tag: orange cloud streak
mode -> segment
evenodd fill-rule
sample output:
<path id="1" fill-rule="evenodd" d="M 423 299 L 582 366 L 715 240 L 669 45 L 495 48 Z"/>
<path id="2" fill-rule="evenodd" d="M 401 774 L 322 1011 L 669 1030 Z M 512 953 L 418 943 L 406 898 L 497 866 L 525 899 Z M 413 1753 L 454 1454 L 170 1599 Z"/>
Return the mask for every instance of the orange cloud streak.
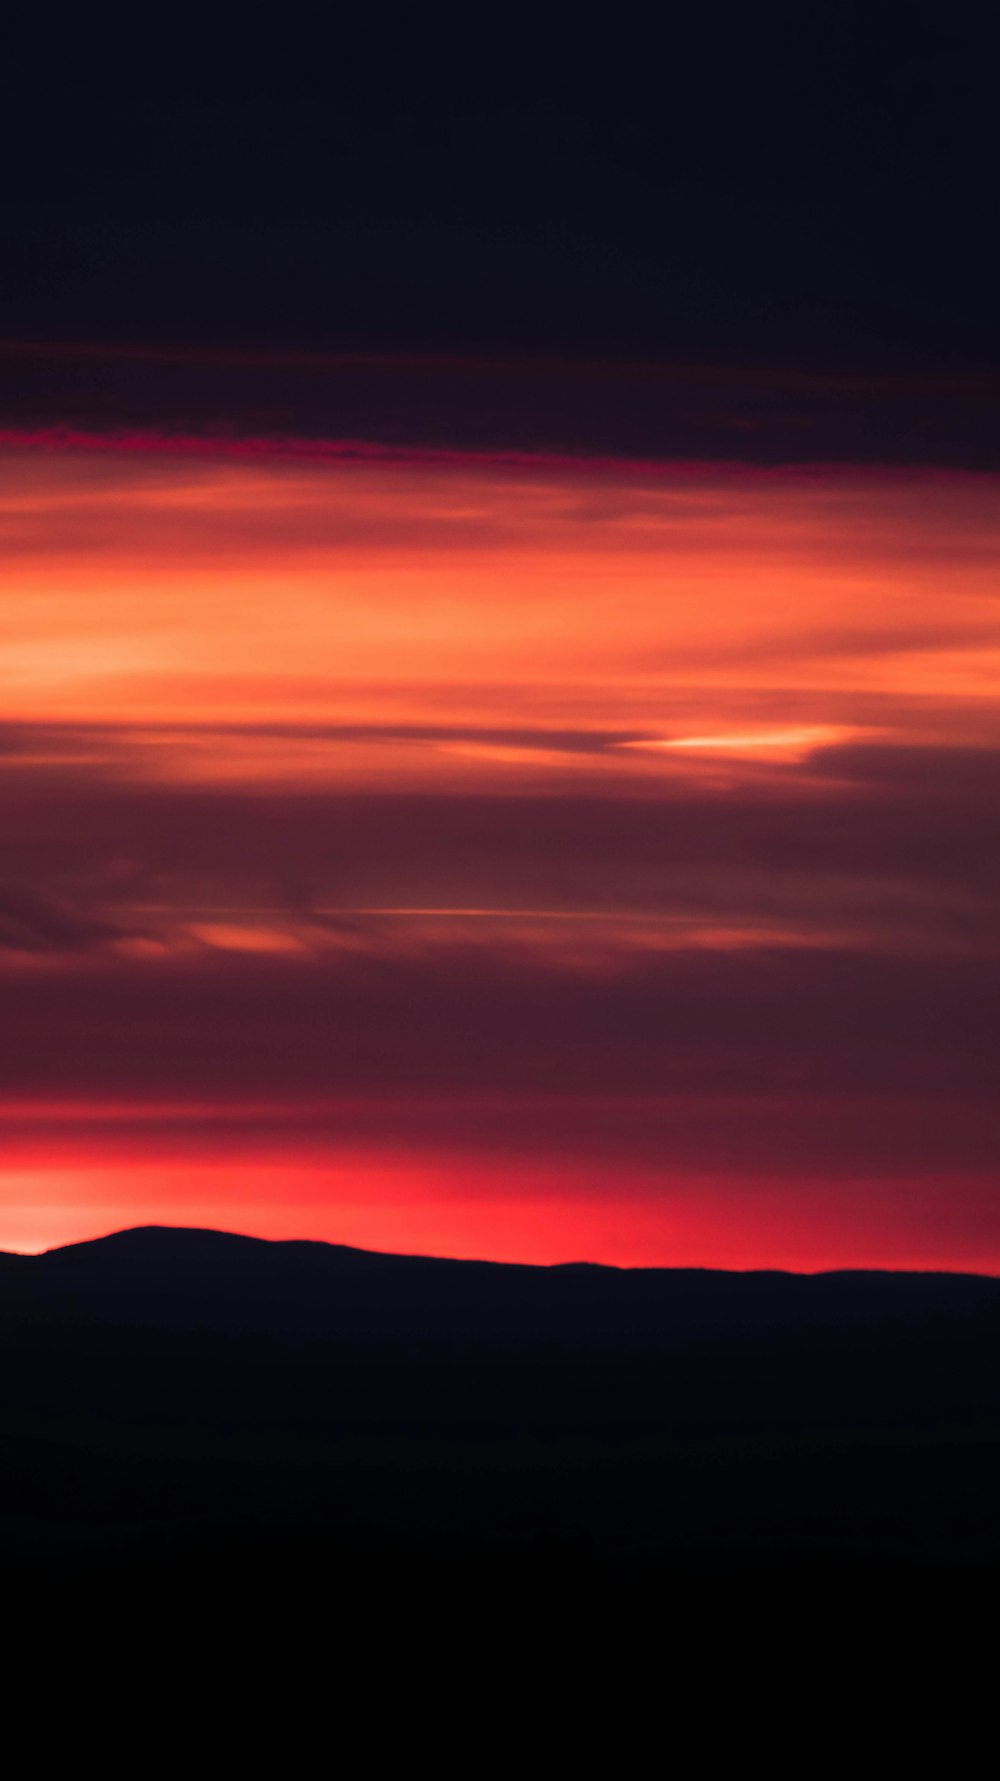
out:
<path id="1" fill-rule="evenodd" d="M 630 471 L 368 460 L 325 464 L 19 452 L 5 457 L 0 532 L 5 584 L 1 664 L 8 717 L 132 723 L 139 721 L 425 717 L 446 696 L 452 715 L 492 722 L 536 710 L 543 720 L 637 724 L 674 743 L 762 726 L 799 730 L 853 720 L 876 706 L 909 733 L 901 706 L 962 707 L 962 724 L 991 726 L 986 708 L 1000 669 L 1000 617 L 995 574 L 1000 528 L 995 478 L 925 472 L 768 472 L 714 467 Z"/>

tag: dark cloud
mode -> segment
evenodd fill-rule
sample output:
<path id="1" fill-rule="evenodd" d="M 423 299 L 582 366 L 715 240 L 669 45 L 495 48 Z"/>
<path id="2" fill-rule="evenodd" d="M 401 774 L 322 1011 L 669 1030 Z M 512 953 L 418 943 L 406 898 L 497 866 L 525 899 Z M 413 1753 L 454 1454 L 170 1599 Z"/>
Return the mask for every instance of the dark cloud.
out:
<path id="1" fill-rule="evenodd" d="M 19 768 L 47 769 L 55 780 L 61 770 L 74 776 L 91 772 L 98 783 L 115 767 L 123 780 L 142 776 L 149 760 L 141 744 L 150 735 L 180 744 L 191 741 L 210 748 L 221 739 L 343 743 L 480 744 L 527 751 L 539 750 L 586 756 L 609 754 L 626 744 L 644 740 L 649 732 L 633 729 L 547 727 L 509 724 L 374 722 L 365 723 L 267 722 L 195 722 L 187 723 L 159 723 L 149 729 L 134 724 L 21 723 L 0 722 L 0 757 L 6 757 L 3 771 L 8 786 Z"/>
<path id="2" fill-rule="evenodd" d="M 381 1094 L 308 1100 L 293 1092 L 224 1102 L 118 1097 L 85 1108 L 63 1106 L 54 1120 L 47 1103 L 23 1103 L 4 1114 L 3 1135 L 8 1155 L 35 1151 L 44 1132 L 50 1157 L 66 1146 L 78 1157 L 99 1151 L 103 1167 L 180 1158 L 186 1165 L 222 1162 L 236 1169 L 265 1165 L 277 1184 L 303 1160 L 326 1170 L 330 1195 L 337 1193 L 338 1153 L 366 1152 L 376 1173 L 382 1155 L 407 1156 L 419 1171 L 456 1163 L 472 1198 L 481 1185 L 480 1160 L 505 1181 L 499 1193 L 514 1203 L 527 1192 L 551 1203 L 569 1191 L 579 1200 L 593 1194 L 595 1169 L 603 1198 L 614 1197 L 618 1171 L 622 1209 L 686 1188 L 723 1187 L 723 1205 L 705 1203 L 705 1218 L 753 1219 L 753 1192 L 780 1183 L 786 1192 L 785 1218 L 810 1220 L 818 1188 L 832 1182 L 845 1230 L 856 1233 L 888 1206 L 901 1230 L 931 1229 L 951 1208 L 968 1228 L 990 1238 L 997 1225 L 995 1173 L 1000 1143 L 1000 1120 L 990 1101 L 959 1093 L 915 1100 L 875 1093 L 799 1093 L 789 1088 L 753 1096 L 711 1093 L 616 1096 L 535 1093 L 514 1095 Z"/>
<path id="3" fill-rule="evenodd" d="M 129 1107 L 144 1101 L 186 1103 L 183 1143 L 235 1155 L 349 1141 L 568 1159 L 599 1155 L 694 1174 L 892 1182 L 903 1195 L 918 1176 L 995 1172 L 1000 1156 L 995 1089 L 996 1010 L 1000 1003 L 1000 838 L 984 817 L 996 779 L 997 756 L 984 749 L 933 750 L 851 745 L 729 791 L 682 778 L 641 794 L 522 795 L 281 793 L 80 778 L 101 728 L 8 729 L 0 817 L 18 885 L 0 896 L 0 937 L 17 957 L 4 969 L 0 1058 L 8 1109 L 30 1100 L 118 1107 L 123 1123 L 104 1148 L 130 1142 Z M 616 931 L 615 920 L 632 909 L 713 928 L 758 928 L 739 944 L 681 939 L 668 951 L 655 932 Z M 401 906 L 513 910 L 513 917 L 459 927 L 362 913 L 366 907 Z M 14 771 L 16 751 L 62 754 L 78 776 L 32 788 Z M 264 957 L 212 937 L 233 918 L 301 948 Z M 135 1145 L 182 1142 L 167 1116 Z M 434 726 L 385 726 L 385 735 L 436 742 Z M 381 736 L 382 726 L 312 727 L 317 735 Z M 567 912 L 551 928 L 515 913 L 535 908 Z M 568 749 L 612 744 L 571 730 L 561 738 Z M 220 1122 L 219 1101 L 238 1109 Z"/>
<path id="4" fill-rule="evenodd" d="M 254 439 L 278 452 L 328 441 L 355 441 L 398 451 L 417 448 L 456 452 L 568 454 L 572 459 L 735 460 L 758 465 L 841 463 L 996 468 L 1000 462 L 994 421 L 998 399 L 996 371 L 876 370 L 848 379 L 828 366 L 769 366 L 768 370 L 669 363 L 634 365 L 562 357 L 529 360 L 452 355 L 247 353 L 62 348 L 57 344 L 1 349 L 4 372 L 0 427 L 51 438 L 81 435 L 96 441 L 143 433 L 163 450 L 187 437 L 221 454 Z"/>
<path id="5" fill-rule="evenodd" d="M 289 787 L 274 791 L 142 780 L 127 755 L 92 772 L 85 757 L 100 751 L 92 733 L 64 730 L 39 743 L 30 771 L 19 772 L 9 755 L 0 782 L 0 811 L 8 854 L 31 883 L 59 888 L 99 874 L 108 860 L 133 857 L 154 880 L 192 877 L 229 887 L 231 900 L 264 899 L 277 871 L 292 868 L 316 887 L 316 901 L 342 905 L 663 910 L 754 911 L 810 920 L 892 921 L 948 931 L 989 932 L 1000 886 L 1000 832 L 983 815 L 996 787 L 998 754 L 992 750 L 847 746 L 819 751 L 810 763 L 725 787 L 677 773 L 654 781 L 624 778 L 612 790 L 548 788 L 526 793 L 410 792 L 345 793 Z M 500 738 L 515 749 L 542 740 L 535 731 L 440 728 L 450 737 Z M 582 754 L 613 749 L 618 734 L 566 732 L 555 745 Z M 437 730 L 384 727 L 304 732 L 436 740 Z"/>
<path id="6" fill-rule="evenodd" d="M 70 953 L 88 952 L 128 933 L 98 912 L 76 905 L 65 898 L 48 895 L 33 886 L 0 885 L 0 954 L 4 949 L 29 953 Z"/>
<path id="7" fill-rule="evenodd" d="M 976 805 L 984 813 L 1000 794 L 1000 748 L 938 747 L 923 745 L 894 746 L 852 743 L 818 748 L 806 764 L 805 771 L 832 775 L 867 787 L 884 801 L 905 801 L 908 815 L 913 818 L 913 803 L 958 802 L 963 805 Z"/>
<path id="8" fill-rule="evenodd" d="M 517 1169 L 528 1168 L 537 1194 L 559 1197 L 558 1169 L 580 1175 L 618 1169 L 628 1203 L 679 1180 L 791 1186 L 803 1210 L 823 1182 L 848 1183 L 843 1214 L 855 1220 L 888 1203 L 907 1226 L 939 1214 L 953 1192 L 976 1229 L 989 1229 L 1000 1148 L 1000 1118 L 995 1095 L 995 1012 L 1000 986 L 997 965 L 902 962 L 831 954 L 697 955 L 641 960 L 616 976 L 591 980 L 493 949 L 478 956 L 448 948 L 411 961 L 355 956 L 338 964 L 206 955 L 182 968 L 138 962 L 14 977 L 5 983 L 0 1058 L 7 1098 L 3 1130 L 8 1156 L 36 1155 L 41 1133 L 52 1156 L 100 1154 L 102 1166 L 174 1156 L 282 1171 L 300 1159 L 333 1168 L 340 1150 L 459 1159 L 475 1193 L 477 1155 L 495 1169 L 517 1164 L 505 1191 L 519 1192 Z M 934 1209 L 926 1199 L 926 1183 L 936 1182 Z"/>
<path id="9" fill-rule="evenodd" d="M 495 944 L 483 949 L 442 945 L 412 957 L 375 952 L 288 959 L 204 952 L 184 960 L 119 960 L 34 976 L 13 975 L 4 983 L 3 1071 L 10 1093 L 133 1095 L 163 1092 L 195 1096 L 497 1094 L 861 1094 L 994 1098 L 995 1012 L 1000 985 L 1000 960 L 902 958 L 808 949 L 641 954 L 600 972 L 568 969 L 555 960 Z"/>

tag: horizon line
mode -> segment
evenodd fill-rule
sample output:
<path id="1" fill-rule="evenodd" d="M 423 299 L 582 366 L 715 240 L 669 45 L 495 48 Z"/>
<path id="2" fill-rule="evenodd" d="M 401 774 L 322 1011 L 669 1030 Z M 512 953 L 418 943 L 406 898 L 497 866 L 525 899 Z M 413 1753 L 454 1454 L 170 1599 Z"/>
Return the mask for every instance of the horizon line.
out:
<path id="1" fill-rule="evenodd" d="M 553 1262 L 525 1262 L 500 1260 L 486 1256 L 450 1256 L 419 1251 L 389 1250 L 310 1237 L 270 1237 L 223 1227 L 159 1222 L 112 1228 L 89 1237 L 40 1249 L 0 1249 L 0 1257 L 35 1260 L 64 1251 L 90 1247 L 122 1237 L 153 1233 L 178 1232 L 193 1236 L 213 1236 L 277 1247 L 306 1245 L 393 1260 L 408 1260 L 549 1272 L 569 1268 L 587 1268 L 622 1274 L 666 1273 L 671 1274 L 708 1274 L 744 1277 L 763 1275 L 799 1279 L 814 1279 L 848 1275 L 867 1275 L 986 1280 L 1000 1283 L 1000 1274 L 980 1269 L 934 1267 L 850 1266 L 806 1268 L 770 1267 L 723 1267 L 704 1264 L 622 1264 L 575 1257 Z"/>

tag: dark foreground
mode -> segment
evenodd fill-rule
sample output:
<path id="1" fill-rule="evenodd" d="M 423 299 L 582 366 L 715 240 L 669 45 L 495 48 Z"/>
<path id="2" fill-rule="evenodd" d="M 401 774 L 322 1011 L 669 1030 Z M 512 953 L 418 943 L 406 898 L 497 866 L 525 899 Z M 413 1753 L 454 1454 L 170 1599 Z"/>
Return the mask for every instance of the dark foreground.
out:
<path id="1" fill-rule="evenodd" d="M 642 1624 L 646 1662 L 665 1636 L 759 1643 L 767 1613 L 798 1627 L 807 1613 L 830 1628 L 853 1615 L 855 1638 L 874 1638 L 885 1615 L 966 1612 L 1000 1582 L 1000 1281 L 970 1276 L 855 1273 L 813 1277 L 567 1268 L 535 1269 L 388 1257 L 312 1244 L 273 1244 L 207 1232 L 144 1229 L 33 1258 L 0 1256 L 3 1462 L 0 1553 L 9 1594 L 39 1614 L 57 1590 L 62 1624 L 111 1600 L 120 1616 L 183 1617 L 186 1626 L 296 1623 L 349 1624 L 353 1644 L 425 1643 L 431 1618 L 445 1615 L 456 1638 L 556 1642 L 596 1624 L 605 1639 Z"/>

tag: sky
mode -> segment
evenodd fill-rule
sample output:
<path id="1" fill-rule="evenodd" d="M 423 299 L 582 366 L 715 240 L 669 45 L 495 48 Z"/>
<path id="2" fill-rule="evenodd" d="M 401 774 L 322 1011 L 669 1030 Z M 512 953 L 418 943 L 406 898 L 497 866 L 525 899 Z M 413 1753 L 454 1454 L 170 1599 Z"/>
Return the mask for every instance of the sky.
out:
<path id="1" fill-rule="evenodd" d="M 803 356 L 846 362 L 996 362 L 1000 266 L 995 224 L 997 158 L 994 45 L 981 7 L 817 0 L 797 5 L 670 7 L 668 17 L 566 19 L 550 9 L 335 9 L 292 0 L 274 15 L 240 18 L 177 0 L 151 51 L 143 15 L 112 1 L 53 28 L 45 9 L 19 9 L 0 34 L 0 153 L 18 171 L 5 196 L 0 334 L 7 338 L 194 341 L 361 350 L 483 351 L 768 362 Z"/>
<path id="2" fill-rule="evenodd" d="M 925 464 L 747 463 L 252 435 L 7 427 L 0 460 L 2 729 L 0 1247 L 34 1250 L 139 1222 L 183 1223 L 496 1260 L 745 1267 L 913 1266 L 1000 1269 L 995 1030 L 1000 954 L 996 912 L 1000 504 L 996 472 Z"/>
<path id="3" fill-rule="evenodd" d="M 745 1267 L 897 1266 L 1000 1269 L 995 1070 L 1000 490 L 995 56 L 960 5 L 674 10 L 663 29 L 548 26 L 538 10 L 456 20 L 296 6 L 238 31 L 179 1 L 151 56 L 145 20 L 114 5 L 54 32 L 43 13 L 12 19 L 0 42 L 0 149 L 8 166 L 0 298 L 0 1247 L 33 1250 L 152 1220 L 500 1260 Z"/>

